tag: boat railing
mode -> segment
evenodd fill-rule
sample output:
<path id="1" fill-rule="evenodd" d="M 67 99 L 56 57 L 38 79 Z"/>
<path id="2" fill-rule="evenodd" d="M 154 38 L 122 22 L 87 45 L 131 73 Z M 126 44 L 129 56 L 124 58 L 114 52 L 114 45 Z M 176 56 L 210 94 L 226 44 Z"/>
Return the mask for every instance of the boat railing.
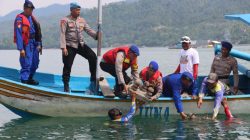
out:
<path id="1" fill-rule="evenodd" d="M 237 58 L 248 61 L 250 61 L 250 54 L 234 49 L 233 48 L 230 52 L 230 55 Z M 241 73 L 245 75 L 249 78 L 250 78 L 250 70 L 241 64 L 238 63 L 238 69 Z M 214 48 L 215 52 L 215 55 L 219 54 L 221 51 L 221 44 L 215 44 Z"/>

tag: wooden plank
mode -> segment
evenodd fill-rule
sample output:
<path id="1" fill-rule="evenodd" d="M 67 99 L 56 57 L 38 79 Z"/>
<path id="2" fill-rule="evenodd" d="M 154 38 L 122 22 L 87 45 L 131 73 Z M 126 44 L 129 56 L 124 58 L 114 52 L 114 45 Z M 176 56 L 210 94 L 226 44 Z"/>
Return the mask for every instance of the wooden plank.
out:
<path id="1" fill-rule="evenodd" d="M 111 90 L 107 80 L 103 77 L 100 77 L 99 82 L 99 86 L 102 92 L 104 97 L 110 98 L 114 98 L 115 96 L 113 91 Z"/>

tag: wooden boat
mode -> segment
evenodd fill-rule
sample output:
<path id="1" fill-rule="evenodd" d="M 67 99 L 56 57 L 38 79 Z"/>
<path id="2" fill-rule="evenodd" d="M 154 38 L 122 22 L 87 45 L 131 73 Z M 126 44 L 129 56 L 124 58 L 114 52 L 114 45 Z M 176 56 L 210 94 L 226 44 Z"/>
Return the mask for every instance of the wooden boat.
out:
<path id="1" fill-rule="evenodd" d="M 63 92 L 63 84 L 61 80 L 61 76 L 42 73 L 37 73 L 36 77 L 40 82 L 40 86 L 33 86 L 20 83 L 18 78 L 19 74 L 18 70 L 8 68 L 0 67 L 0 102 L 5 106 L 15 113 L 22 116 L 29 114 L 56 117 L 79 117 L 102 116 L 107 116 L 108 109 L 114 108 L 118 108 L 126 112 L 130 106 L 130 99 L 106 98 L 103 96 L 91 95 L 85 94 L 89 84 L 89 78 L 85 77 L 72 77 L 71 83 L 71 93 L 67 93 Z M 236 114 L 248 114 L 250 111 L 249 107 L 250 103 L 250 94 L 250 81 L 248 77 L 244 75 L 240 75 L 240 88 L 244 95 L 228 96 L 229 104 L 233 113 Z M 172 98 L 161 97 L 158 100 L 139 108 L 138 114 L 145 116 L 168 116 L 172 114 L 177 114 Z M 213 97 L 204 97 L 204 103 L 201 109 L 198 109 L 196 105 L 196 100 L 192 100 L 189 98 L 183 99 L 183 104 L 185 112 L 190 112 L 200 114 L 212 113 L 214 100 Z M 114 85 L 114 79 L 108 79 L 111 87 Z M 199 81 L 201 81 L 203 77 L 199 77 Z"/>

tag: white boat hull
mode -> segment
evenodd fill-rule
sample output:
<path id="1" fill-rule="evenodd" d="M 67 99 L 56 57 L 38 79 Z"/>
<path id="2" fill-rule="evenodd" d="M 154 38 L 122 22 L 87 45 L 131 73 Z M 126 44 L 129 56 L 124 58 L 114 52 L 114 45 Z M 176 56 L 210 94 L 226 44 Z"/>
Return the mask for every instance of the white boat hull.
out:
<path id="1" fill-rule="evenodd" d="M 0 102 L 8 107 L 14 108 L 21 111 L 39 115 L 55 117 L 82 117 L 103 116 L 107 116 L 107 112 L 112 108 L 118 108 L 125 113 L 129 110 L 131 104 L 129 99 L 125 100 L 117 99 L 119 98 L 109 99 L 103 98 L 102 96 L 98 96 L 88 95 L 78 96 L 62 93 L 56 93 L 40 90 L 35 90 L 28 86 L 22 85 L 16 85 L 15 83 L 11 83 L 3 81 L 1 81 L 0 86 Z M 170 98 L 160 98 L 160 99 L 149 104 L 145 105 L 141 107 L 137 110 L 137 115 L 148 116 L 163 116 L 167 117 L 170 115 L 174 115 L 178 114 L 175 107 L 173 100 Z M 212 113 L 213 109 L 214 100 L 212 97 L 204 98 L 204 102 L 201 109 L 197 108 L 196 100 L 186 99 L 183 100 L 183 105 L 185 113 L 208 114 Z M 233 114 L 248 114 L 250 111 L 250 96 L 249 96 L 228 97 L 228 102 L 231 110 Z M 219 113 L 224 113 L 222 106 Z"/>

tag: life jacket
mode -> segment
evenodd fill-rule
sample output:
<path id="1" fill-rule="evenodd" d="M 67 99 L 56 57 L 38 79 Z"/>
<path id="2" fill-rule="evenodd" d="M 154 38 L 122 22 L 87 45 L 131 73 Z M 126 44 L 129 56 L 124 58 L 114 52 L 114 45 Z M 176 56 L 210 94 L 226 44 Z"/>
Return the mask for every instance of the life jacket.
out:
<path id="1" fill-rule="evenodd" d="M 125 58 L 123 62 L 123 70 L 127 70 L 128 68 L 132 66 L 132 69 L 138 69 L 137 60 L 137 59 L 131 61 L 129 58 L 128 54 L 130 47 L 128 46 L 120 46 L 122 47 L 115 48 L 110 50 L 103 55 L 103 60 L 107 63 L 116 65 L 115 64 L 118 51 L 119 52 L 124 52 L 125 54 Z"/>
<path id="2" fill-rule="evenodd" d="M 30 36 L 30 23 L 27 17 L 21 13 L 22 14 L 19 14 L 15 17 L 18 18 L 22 18 L 22 22 L 20 23 L 16 23 L 15 21 L 14 28 L 14 42 L 15 44 L 17 39 L 16 34 L 16 28 L 19 28 L 16 26 L 20 26 L 18 24 L 22 25 L 22 34 L 23 42 L 25 46 L 28 44 Z M 40 26 L 39 24 L 33 15 L 30 17 L 32 17 L 33 23 L 35 27 L 36 33 L 37 34 L 37 31 L 40 30 L 42 29 L 40 29 L 39 30 L 37 26 L 39 26 L 39 28 L 40 28 Z M 39 39 L 37 39 L 37 35 L 36 36 L 36 40 L 39 40 Z M 41 36 L 40 38 L 41 41 Z M 40 33 L 41 35 L 41 32 Z"/>
<path id="3" fill-rule="evenodd" d="M 144 68 L 141 72 L 140 75 L 140 77 L 143 79 L 141 80 L 148 81 L 150 83 L 152 83 L 156 81 L 157 81 L 157 79 L 161 76 L 162 78 L 162 73 L 158 70 L 155 72 L 153 76 L 152 76 L 148 79 L 147 80 L 148 76 L 147 78 L 147 72 L 149 69 L 149 67 Z"/>

